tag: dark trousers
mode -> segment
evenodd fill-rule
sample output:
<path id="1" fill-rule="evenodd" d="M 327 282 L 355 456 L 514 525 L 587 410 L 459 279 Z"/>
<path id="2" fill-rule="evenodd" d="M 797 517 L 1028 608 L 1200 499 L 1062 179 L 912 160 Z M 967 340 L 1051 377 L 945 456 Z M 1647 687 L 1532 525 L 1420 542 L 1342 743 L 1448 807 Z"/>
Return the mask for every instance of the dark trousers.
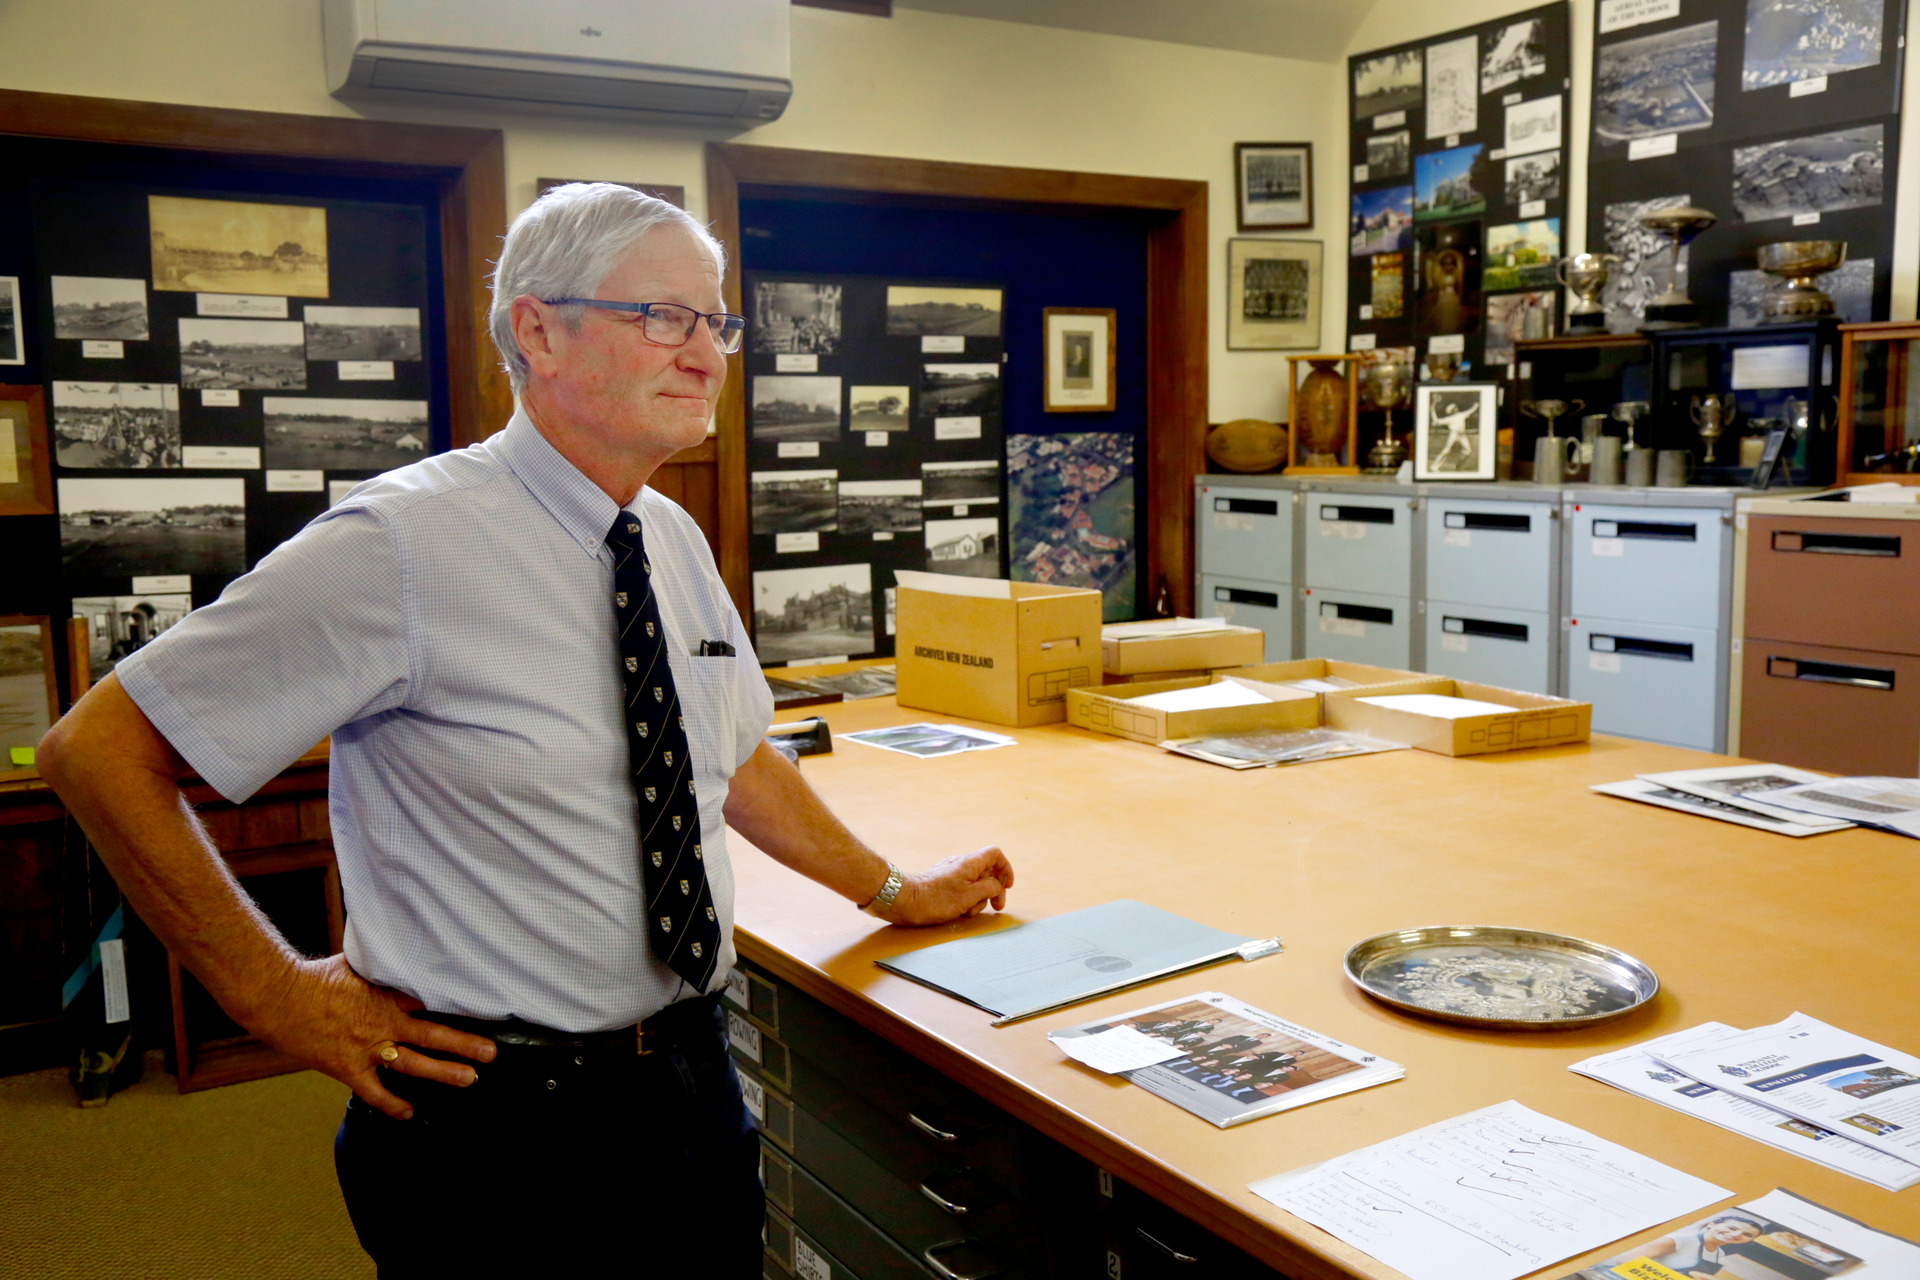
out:
<path id="1" fill-rule="evenodd" d="M 723 1016 L 716 1004 L 702 1000 L 668 1047 L 638 1056 L 630 1045 L 571 1047 L 500 1043 L 495 1062 L 479 1065 L 476 1084 L 461 1090 L 382 1070 L 382 1082 L 416 1107 L 413 1119 L 396 1121 L 352 1097 L 336 1137 L 335 1158 L 341 1189 L 361 1244 L 377 1263 L 381 1280 L 506 1274 L 527 1267 L 550 1275 L 613 1261 L 623 1272 L 639 1276 L 759 1277 L 763 1207 L 757 1138 L 727 1052 Z"/>

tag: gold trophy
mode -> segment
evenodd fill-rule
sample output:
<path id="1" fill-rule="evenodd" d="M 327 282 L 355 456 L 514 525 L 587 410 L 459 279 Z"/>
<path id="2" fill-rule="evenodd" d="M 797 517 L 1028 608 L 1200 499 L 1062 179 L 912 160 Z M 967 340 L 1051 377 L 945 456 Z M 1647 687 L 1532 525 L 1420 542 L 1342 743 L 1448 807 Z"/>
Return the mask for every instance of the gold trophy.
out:
<path id="1" fill-rule="evenodd" d="M 1658 210 L 1641 216 L 1638 221 L 1642 227 L 1669 240 L 1671 247 L 1668 288 L 1646 304 L 1642 327 L 1650 329 L 1689 327 L 1698 323 L 1697 308 L 1686 293 L 1682 276 L 1681 255 L 1687 244 L 1717 223 L 1717 216 L 1708 210 L 1690 205 L 1676 208 Z"/>
<path id="2" fill-rule="evenodd" d="M 1762 271 L 1785 280 L 1786 284 L 1768 296 L 1762 306 L 1762 323 L 1782 323 L 1833 315 L 1836 309 L 1832 297 L 1818 287 L 1816 277 L 1840 268 L 1846 260 L 1848 248 L 1844 241 L 1816 240 L 1781 242 L 1761 246 L 1756 255 L 1757 264 Z"/>
<path id="3" fill-rule="evenodd" d="M 1577 299 L 1568 309 L 1566 326 L 1568 334 L 1606 328 L 1605 309 L 1598 301 L 1604 292 L 1612 269 L 1620 265 L 1620 258 L 1610 254 L 1581 253 L 1561 259 L 1555 268 L 1556 277 Z"/>
<path id="4" fill-rule="evenodd" d="M 1738 414 L 1734 396 L 1730 393 L 1723 396 L 1708 395 L 1694 397 L 1690 411 L 1691 418 L 1697 426 L 1699 435 L 1707 449 L 1705 466 L 1717 466 L 1717 441 Z"/>
<path id="5" fill-rule="evenodd" d="M 1396 360 L 1385 360 L 1365 364 L 1361 376 L 1362 389 L 1369 403 L 1385 413 L 1385 421 L 1380 438 L 1369 452 L 1364 474 L 1394 475 L 1406 457 L 1406 446 L 1394 433 L 1392 416 L 1395 409 L 1406 407 L 1411 394 L 1410 367 Z"/>

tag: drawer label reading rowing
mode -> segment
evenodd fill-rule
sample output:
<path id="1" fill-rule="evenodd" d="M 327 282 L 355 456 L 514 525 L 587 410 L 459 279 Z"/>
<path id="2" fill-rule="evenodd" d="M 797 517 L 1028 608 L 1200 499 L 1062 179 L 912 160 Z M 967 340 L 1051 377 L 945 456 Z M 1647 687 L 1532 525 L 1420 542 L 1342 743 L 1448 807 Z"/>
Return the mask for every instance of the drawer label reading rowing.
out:
<path id="1" fill-rule="evenodd" d="M 733 1011 L 728 1011 L 727 1019 L 729 1043 L 756 1064 L 761 1062 L 761 1032 Z"/>
<path id="2" fill-rule="evenodd" d="M 726 997 L 743 1010 L 750 1010 L 750 989 L 747 975 L 736 967 L 728 971 L 725 993 Z"/>
<path id="3" fill-rule="evenodd" d="M 743 1101 L 746 1108 L 759 1123 L 764 1125 L 766 1119 L 765 1110 L 765 1087 L 760 1081 L 749 1073 L 736 1072 L 742 1092 Z"/>

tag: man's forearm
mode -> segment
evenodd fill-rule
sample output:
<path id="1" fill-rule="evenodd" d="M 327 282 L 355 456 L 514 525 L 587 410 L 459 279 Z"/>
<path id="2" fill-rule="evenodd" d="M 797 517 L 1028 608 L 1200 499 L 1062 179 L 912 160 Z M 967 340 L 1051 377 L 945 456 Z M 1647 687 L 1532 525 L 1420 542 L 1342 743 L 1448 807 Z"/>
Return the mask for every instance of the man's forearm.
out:
<path id="1" fill-rule="evenodd" d="M 726 823 L 774 859 L 861 905 L 878 894 L 887 877 L 887 861 L 865 844 L 832 813 L 791 762 L 764 742 L 733 777 L 725 807 Z"/>

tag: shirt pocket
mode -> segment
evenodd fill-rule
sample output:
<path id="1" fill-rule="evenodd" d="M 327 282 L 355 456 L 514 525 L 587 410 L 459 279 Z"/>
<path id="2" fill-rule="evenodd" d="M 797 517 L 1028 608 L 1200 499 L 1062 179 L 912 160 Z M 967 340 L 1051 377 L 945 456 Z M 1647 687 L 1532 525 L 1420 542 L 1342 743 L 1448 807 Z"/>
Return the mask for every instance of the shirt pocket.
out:
<path id="1" fill-rule="evenodd" d="M 724 785 L 736 769 L 737 720 L 735 656 L 690 656 L 680 665 L 685 674 L 680 690 L 685 729 L 699 781 Z"/>

